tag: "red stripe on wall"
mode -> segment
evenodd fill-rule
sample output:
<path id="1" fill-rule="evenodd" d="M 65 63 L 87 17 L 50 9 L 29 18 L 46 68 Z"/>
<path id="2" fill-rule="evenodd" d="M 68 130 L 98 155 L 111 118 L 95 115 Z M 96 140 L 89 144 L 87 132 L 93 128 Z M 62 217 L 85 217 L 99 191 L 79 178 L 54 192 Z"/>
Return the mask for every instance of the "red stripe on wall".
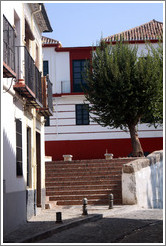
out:
<path id="1" fill-rule="evenodd" d="M 126 157 L 132 152 L 131 141 L 130 139 L 111 139 L 109 140 L 89 140 L 55 141 L 46 141 L 45 144 L 45 150 L 46 156 L 52 156 L 53 160 L 63 160 L 63 155 L 65 154 L 69 154 L 73 155 L 73 159 L 75 160 L 86 159 L 103 159 L 107 149 L 109 153 L 113 153 L 115 158 L 120 157 Z M 156 150 L 160 150 L 163 149 L 163 138 L 141 138 L 140 141 L 142 145 L 144 152 L 148 152 L 150 153 Z"/>

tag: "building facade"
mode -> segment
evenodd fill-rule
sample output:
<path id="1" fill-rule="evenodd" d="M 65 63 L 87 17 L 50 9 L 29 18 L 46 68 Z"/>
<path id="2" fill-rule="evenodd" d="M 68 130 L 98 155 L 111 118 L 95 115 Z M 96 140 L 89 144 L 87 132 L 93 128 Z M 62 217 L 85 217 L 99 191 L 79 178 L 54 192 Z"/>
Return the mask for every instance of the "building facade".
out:
<path id="1" fill-rule="evenodd" d="M 87 111 L 84 102 L 88 105 L 88 103 L 85 99 L 80 83 L 85 83 L 82 74 L 86 60 L 91 60 L 92 47 L 63 47 L 58 41 L 43 37 L 43 56 L 45 72 L 50 78 L 53 83 L 53 102 L 54 112 L 53 116 L 49 118 L 48 125 L 45 129 L 46 149 L 46 154 L 52 156 L 54 160 L 62 160 L 64 155 L 69 154 L 73 155 L 73 159 L 89 159 L 104 158 L 105 152 L 113 153 L 114 157 L 124 157 L 130 155 L 132 148 L 129 134 L 119 129 L 111 129 L 108 127 L 102 127 L 93 121 Z M 122 37 L 132 45 L 138 45 L 138 56 L 140 56 L 142 51 L 146 53 L 146 40 L 150 41 L 154 47 L 158 45 L 158 38 L 162 36 L 162 23 L 153 20 L 148 23 L 119 34 L 113 35 L 104 39 L 107 43 L 112 42 L 113 44 Z M 162 127 L 155 128 L 151 126 L 150 128 L 145 124 L 138 124 L 138 133 L 144 152 L 149 153 L 157 149 L 162 149 Z"/>
<path id="2" fill-rule="evenodd" d="M 42 45 L 42 33 L 52 31 L 44 5 L 37 3 L 7 2 L 2 2 L 3 42 L 3 82 L 2 105 L 3 139 L 3 225 L 4 233 L 8 233 L 13 230 L 19 225 L 25 222 L 45 206 L 45 155 L 44 132 L 45 117 L 52 114 L 52 85 L 48 77 L 43 76 Z"/>

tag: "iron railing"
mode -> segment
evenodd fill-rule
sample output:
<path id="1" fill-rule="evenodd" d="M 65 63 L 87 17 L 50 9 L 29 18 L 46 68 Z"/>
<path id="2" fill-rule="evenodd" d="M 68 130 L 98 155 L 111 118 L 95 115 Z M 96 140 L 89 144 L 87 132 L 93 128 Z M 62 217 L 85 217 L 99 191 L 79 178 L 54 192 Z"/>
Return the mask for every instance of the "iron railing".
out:
<path id="1" fill-rule="evenodd" d="M 24 63 L 25 71 L 24 76 L 25 83 L 32 91 L 33 92 L 35 93 L 36 92 L 35 79 L 36 79 L 35 72 L 35 66 L 33 58 L 31 56 L 28 51 L 26 47 L 24 47 L 24 57 L 25 65 Z"/>
<path id="2" fill-rule="evenodd" d="M 24 46 L 16 46 L 16 54 L 17 76 L 17 78 L 18 82 L 22 75 L 20 74 L 23 74 L 24 79 L 25 83 L 31 91 L 35 94 L 35 98 L 42 104 L 42 89 L 41 76 L 41 72 L 39 72 L 38 68 L 37 68 L 33 59 L 29 53 L 28 49 Z M 23 59 L 23 63 L 21 64 L 20 60 L 22 60 L 21 56 L 22 57 L 25 57 Z M 24 53 L 24 56 L 23 55 Z"/>
<path id="3" fill-rule="evenodd" d="M 41 74 L 36 66 L 35 67 L 35 80 L 36 92 L 35 90 L 36 97 L 41 104 L 42 104 L 42 89 L 41 78 Z"/>
<path id="4" fill-rule="evenodd" d="M 15 35 L 13 27 L 10 24 L 4 15 L 3 16 L 3 60 L 7 66 L 8 65 L 15 73 Z"/>
<path id="5" fill-rule="evenodd" d="M 53 113 L 53 109 L 52 94 L 52 84 L 49 78 L 49 76 L 46 76 L 47 84 L 47 95 L 48 103 L 48 107 Z"/>

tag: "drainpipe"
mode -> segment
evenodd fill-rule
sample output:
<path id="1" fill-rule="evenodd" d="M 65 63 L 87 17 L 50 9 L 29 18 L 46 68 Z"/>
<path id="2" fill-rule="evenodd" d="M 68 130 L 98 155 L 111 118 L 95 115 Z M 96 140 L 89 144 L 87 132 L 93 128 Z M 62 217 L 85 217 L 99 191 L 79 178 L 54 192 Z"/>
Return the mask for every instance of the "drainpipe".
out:
<path id="1" fill-rule="evenodd" d="M 39 5 L 39 9 L 33 12 L 32 11 L 32 16 L 39 12 L 41 12 L 42 8 L 41 7 L 43 6 Z"/>
<path id="2" fill-rule="evenodd" d="M 32 168 L 33 176 L 33 186 L 34 192 L 37 187 L 36 188 L 37 183 L 36 185 L 37 179 L 37 174 L 36 157 L 36 109 L 34 109 L 32 110 L 33 118 L 33 132 L 32 130 L 33 138 L 33 144 L 32 159 L 32 163 L 33 163 L 32 167 L 33 169 Z M 42 8 L 41 10 L 41 5 L 39 5 L 39 9 L 33 12 L 32 11 L 31 18 L 31 27 L 33 32 L 34 30 L 33 22 L 34 16 L 35 14 L 39 12 L 41 12 Z M 34 48 L 35 48 L 33 44 L 32 48 L 32 52 L 33 56 L 31 57 L 34 57 Z"/>

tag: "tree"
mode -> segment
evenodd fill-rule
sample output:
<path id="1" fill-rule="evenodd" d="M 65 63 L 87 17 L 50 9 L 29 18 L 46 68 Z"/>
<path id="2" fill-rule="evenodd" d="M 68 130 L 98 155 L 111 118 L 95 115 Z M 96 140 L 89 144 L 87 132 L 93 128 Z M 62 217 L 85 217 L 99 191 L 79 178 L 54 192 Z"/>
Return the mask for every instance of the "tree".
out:
<path id="1" fill-rule="evenodd" d="M 145 121 L 149 120 L 149 124 L 155 124 L 162 121 L 162 68 L 162 51 L 152 48 L 154 47 L 148 48 L 146 56 L 143 53 L 139 59 L 137 55 L 138 48 L 122 42 L 116 42 L 116 45 L 108 44 L 101 40 L 99 44 L 96 48 L 92 55 L 91 66 L 87 66 L 86 71 L 86 79 L 88 86 L 84 91 L 86 99 L 90 102 L 89 110 L 94 121 L 103 126 L 108 126 L 111 128 L 119 128 L 125 131 L 129 130 L 130 134 L 133 151 L 133 156 L 143 156 L 143 150 L 139 140 L 136 126 L 142 119 Z"/>

